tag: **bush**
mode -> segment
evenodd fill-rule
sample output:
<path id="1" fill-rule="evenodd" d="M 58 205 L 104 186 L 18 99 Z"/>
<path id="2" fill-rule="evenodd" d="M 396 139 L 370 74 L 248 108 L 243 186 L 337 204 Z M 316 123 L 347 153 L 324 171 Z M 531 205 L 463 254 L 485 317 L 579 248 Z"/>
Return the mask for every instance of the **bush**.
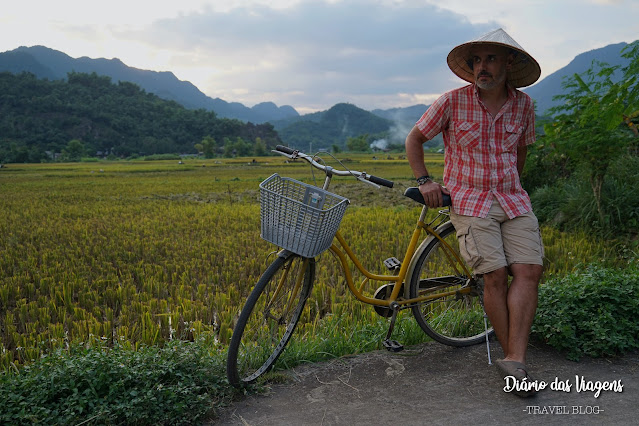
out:
<path id="1" fill-rule="evenodd" d="M 191 424 L 202 419 L 213 410 L 212 402 L 223 400 L 231 395 L 231 390 L 225 379 L 223 355 L 202 343 L 173 341 L 162 347 L 145 347 L 135 352 L 117 347 L 111 349 L 74 347 L 68 353 L 63 351 L 42 358 L 35 363 L 16 372 L 6 372 L 0 376 L 0 424 L 153 424 Z"/>
<path id="2" fill-rule="evenodd" d="M 566 353 L 567 359 L 578 360 L 584 356 L 598 357 L 609 355 L 618 355 L 639 348 L 639 274 L 639 270 L 635 267 L 620 271 L 591 266 L 585 273 L 569 275 L 563 278 L 548 281 L 539 288 L 539 306 L 532 330 L 533 336 Z"/>
<path id="3" fill-rule="evenodd" d="M 566 203 L 567 195 L 566 184 L 562 181 L 550 186 L 544 186 L 537 189 L 531 196 L 531 200 L 533 204 L 533 210 L 540 223 L 555 225 L 563 221 L 563 216 L 562 209 Z"/>
<path id="4" fill-rule="evenodd" d="M 585 171 L 575 172 L 569 179 L 561 179 L 549 185 L 539 187 L 530 195 L 534 210 L 540 222 L 550 224 L 565 230 L 585 230 L 595 232 L 600 236 L 617 238 L 627 236 L 631 238 L 639 234 L 639 187 L 636 183 L 639 179 L 639 157 L 627 155 L 620 158 L 613 164 L 603 184 L 601 201 L 602 209 L 605 213 L 603 222 L 599 216 L 595 199 Z"/>
<path id="5" fill-rule="evenodd" d="M 614 169 L 609 172 L 610 179 L 605 188 L 606 192 L 607 209 L 610 213 L 612 223 L 619 224 L 622 232 L 626 233 L 630 233 L 636 236 L 639 232 L 639 184 L 639 156 L 632 156 L 628 155 L 621 158 L 615 164 Z"/>

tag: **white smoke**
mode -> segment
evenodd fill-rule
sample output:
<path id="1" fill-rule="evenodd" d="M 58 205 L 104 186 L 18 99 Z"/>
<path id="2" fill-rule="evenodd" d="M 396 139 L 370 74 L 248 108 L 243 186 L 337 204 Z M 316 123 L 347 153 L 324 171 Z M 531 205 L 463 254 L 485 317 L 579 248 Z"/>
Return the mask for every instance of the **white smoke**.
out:
<path id="1" fill-rule="evenodd" d="M 397 112 L 392 116 L 393 124 L 389 130 L 391 142 L 396 143 L 403 144 L 408 134 L 411 130 L 413 126 L 413 121 L 404 117 L 401 113 Z"/>
<path id="2" fill-rule="evenodd" d="M 389 130 L 390 138 L 394 143 L 398 143 L 403 144 L 408 134 L 412 130 L 412 126 L 403 121 L 396 120 Z"/>
<path id="3" fill-rule="evenodd" d="M 388 131 L 388 136 L 384 139 L 380 139 L 376 140 L 370 144 L 370 149 L 387 150 L 390 146 L 394 147 L 398 145 L 403 146 L 406 138 L 412 129 L 417 118 L 413 117 L 414 113 L 414 109 L 398 109 L 385 117 L 393 122 L 392 123 Z"/>
<path id="4" fill-rule="evenodd" d="M 373 149 L 384 150 L 386 149 L 388 145 L 388 141 L 385 139 L 377 139 L 370 144 L 370 148 Z"/>

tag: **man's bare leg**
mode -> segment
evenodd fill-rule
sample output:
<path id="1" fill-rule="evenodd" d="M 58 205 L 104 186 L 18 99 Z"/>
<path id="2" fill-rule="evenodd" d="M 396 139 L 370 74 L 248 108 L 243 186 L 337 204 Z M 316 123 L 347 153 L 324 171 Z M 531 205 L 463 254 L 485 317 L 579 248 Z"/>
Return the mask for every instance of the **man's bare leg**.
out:
<path id="1" fill-rule="evenodd" d="M 511 360 L 520 362 L 525 364 L 527 346 L 531 327 L 533 322 L 537 307 L 538 297 L 538 286 L 543 270 L 542 265 L 518 264 L 513 264 L 510 268 L 513 275 L 513 278 L 509 288 L 507 299 L 509 324 L 508 333 L 508 352 L 505 352 L 505 360 Z"/>
<path id="2" fill-rule="evenodd" d="M 493 327 L 498 340 L 502 347 L 504 354 L 508 354 L 509 316 L 507 300 L 508 288 L 508 276 L 507 269 L 504 267 L 488 273 L 483 274 L 484 284 L 484 308 Z"/>
<path id="3" fill-rule="evenodd" d="M 541 265 L 513 264 L 510 268 L 514 278 L 508 288 L 508 271 L 505 267 L 484 275 L 484 301 L 485 309 L 504 352 L 504 360 L 511 360 L 525 364 L 526 352 L 530 330 L 535 314 L 537 306 L 537 295 L 538 285 L 543 269 Z"/>

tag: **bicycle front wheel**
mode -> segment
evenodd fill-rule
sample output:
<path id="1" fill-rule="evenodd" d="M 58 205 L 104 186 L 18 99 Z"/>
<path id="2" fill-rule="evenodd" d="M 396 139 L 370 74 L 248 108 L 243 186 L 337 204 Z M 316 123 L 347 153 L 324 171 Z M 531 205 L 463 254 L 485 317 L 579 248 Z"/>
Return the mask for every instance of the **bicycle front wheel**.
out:
<path id="1" fill-rule="evenodd" d="M 231 384 L 236 387 L 253 382 L 259 377 L 270 370 L 284 349 L 294 331 L 311 290 L 315 272 L 315 261 L 311 258 L 304 258 L 285 251 L 280 253 L 263 274 L 248 298 L 235 326 L 229 347 L 227 361 L 227 376 Z"/>
<path id="2" fill-rule="evenodd" d="M 409 289 L 411 298 L 427 295 L 436 297 L 432 300 L 413 306 L 413 314 L 425 333 L 438 342 L 453 346 L 468 346 L 485 341 L 486 329 L 484 321 L 483 298 L 483 290 L 472 276 L 468 276 L 464 270 L 454 227 L 448 222 L 436 229 L 440 236 L 448 245 L 448 247 L 437 238 L 433 238 L 418 259 L 412 275 Z M 493 331 L 489 323 L 488 333 L 492 335 Z M 470 292 L 465 291 L 470 286 Z"/>

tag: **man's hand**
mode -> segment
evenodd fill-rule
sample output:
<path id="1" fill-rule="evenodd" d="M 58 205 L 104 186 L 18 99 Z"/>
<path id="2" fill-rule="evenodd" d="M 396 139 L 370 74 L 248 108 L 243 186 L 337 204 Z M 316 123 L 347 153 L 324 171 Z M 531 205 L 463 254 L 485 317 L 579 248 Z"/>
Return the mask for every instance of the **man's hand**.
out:
<path id="1" fill-rule="evenodd" d="M 450 194 L 449 190 L 444 187 L 440 184 L 431 180 L 430 180 L 425 183 L 419 186 L 419 190 L 424 198 L 426 205 L 431 208 L 443 207 L 443 202 L 442 193 Z"/>
<path id="2" fill-rule="evenodd" d="M 415 176 L 429 176 L 428 172 L 424 164 L 424 159 L 423 144 L 428 140 L 415 125 L 408 135 L 405 142 L 407 158 L 410 166 Z M 450 195 L 449 191 L 438 183 L 431 180 L 429 180 L 418 187 L 428 207 L 434 208 L 443 206 L 443 201 L 442 192 Z"/>

